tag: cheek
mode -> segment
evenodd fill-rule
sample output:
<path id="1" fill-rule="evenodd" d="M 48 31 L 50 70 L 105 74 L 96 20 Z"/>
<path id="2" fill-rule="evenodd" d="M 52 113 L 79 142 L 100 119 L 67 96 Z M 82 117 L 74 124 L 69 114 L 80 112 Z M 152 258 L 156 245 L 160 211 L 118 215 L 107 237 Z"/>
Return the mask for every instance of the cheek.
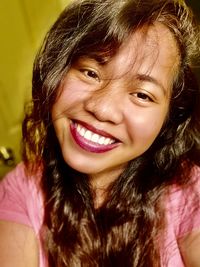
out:
<path id="1" fill-rule="evenodd" d="M 73 106 L 77 103 L 83 101 L 84 97 L 83 91 L 84 92 L 83 88 L 76 82 L 72 80 L 68 80 L 66 81 L 65 81 L 61 89 L 61 91 L 59 97 L 54 105 L 54 109 L 55 109 L 60 112 L 62 112 L 62 111 L 72 107 Z"/>
<path id="2" fill-rule="evenodd" d="M 141 112 L 136 113 L 129 119 L 128 124 L 128 130 L 130 138 L 134 141 L 138 140 L 144 143 L 152 143 L 159 133 L 162 127 L 165 120 L 167 114 L 166 110 L 158 110 L 160 111 L 152 110 L 143 110 L 142 115 Z"/>

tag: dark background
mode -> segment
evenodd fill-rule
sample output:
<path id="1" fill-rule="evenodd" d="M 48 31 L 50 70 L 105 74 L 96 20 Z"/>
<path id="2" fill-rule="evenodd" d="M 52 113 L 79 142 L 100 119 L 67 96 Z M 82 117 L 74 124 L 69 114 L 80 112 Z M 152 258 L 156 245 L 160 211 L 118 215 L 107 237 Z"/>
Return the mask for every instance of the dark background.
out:
<path id="1" fill-rule="evenodd" d="M 200 0 L 185 0 L 188 5 L 191 6 L 194 12 L 199 23 L 200 23 Z M 194 151 L 193 157 L 198 165 L 200 166 L 200 154 L 198 149 L 195 153 Z M 197 78 L 197 79 L 199 83 L 199 87 L 200 85 L 200 67 L 199 63 L 200 61 L 199 59 L 197 63 L 198 67 L 194 69 L 196 70 L 195 71 Z"/>
<path id="2" fill-rule="evenodd" d="M 200 23 L 200 0 L 185 0 L 188 5 L 192 8 L 199 23 Z M 195 68 L 195 72 L 200 86 L 200 58 L 197 63 L 197 68 Z"/>
<path id="3" fill-rule="evenodd" d="M 186 3 L 192 7 L 196 14 L 196 15 L 200 17 L 200 1 L 198 0 L 186 0 Z"/>

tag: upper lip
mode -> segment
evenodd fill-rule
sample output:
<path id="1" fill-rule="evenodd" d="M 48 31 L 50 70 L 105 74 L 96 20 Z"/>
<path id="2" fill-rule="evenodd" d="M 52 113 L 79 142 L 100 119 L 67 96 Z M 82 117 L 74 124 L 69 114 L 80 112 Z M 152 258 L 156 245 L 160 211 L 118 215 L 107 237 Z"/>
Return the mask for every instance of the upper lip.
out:
<path id="1" fill-rule="evenodd" d="M 113 139 L 114 139 L 114 140 L 119 142 L 119 139 L 118 139 L 112 135 L 103 130 L 98 129 L 95 127 L 83 121 L 79 120 L 72 120 L 72 121 L 81 125 L 91 131 L 99 135 Z"/>

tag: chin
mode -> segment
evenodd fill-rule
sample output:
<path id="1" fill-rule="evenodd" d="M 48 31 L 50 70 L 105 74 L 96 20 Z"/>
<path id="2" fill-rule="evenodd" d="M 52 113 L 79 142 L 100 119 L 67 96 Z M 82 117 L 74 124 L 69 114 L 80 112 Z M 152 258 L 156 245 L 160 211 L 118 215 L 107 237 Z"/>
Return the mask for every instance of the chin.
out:
<path id="1" fill-rule="evenodd" d="M 88 174 L 92 172 L 96 173 L 97 172 L 98 172 L 97 168 L 91 167 L 94 166 L 94 162 L 92 165 L 88 160 L 87 165 L 85 161 L 86 160 L 82 161 L 80 160 L 74 156 L 75 157 L 71 157 L 64 155 L 63 154 L 64 160 L 70 167 L 79 172 L 83 173 Z"/>

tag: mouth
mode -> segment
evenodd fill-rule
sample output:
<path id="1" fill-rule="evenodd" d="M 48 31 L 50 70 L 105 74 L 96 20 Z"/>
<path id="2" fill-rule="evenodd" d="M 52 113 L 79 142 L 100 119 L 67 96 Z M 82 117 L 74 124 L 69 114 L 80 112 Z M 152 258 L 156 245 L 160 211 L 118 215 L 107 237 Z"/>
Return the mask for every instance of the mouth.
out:
<path id="1" fill-rule="evenodd" d="M 70 126 L 70 130 L 73 138 L 76 143 L 77 144 L 83 149 L 89 152 L 98 153 L 103 153 L 111 150 L 115 148 L 120 144 L 119 140 L 116 139 L 110 135 L 103 131 L 97 129 L 83 122 L 77 121 L 71 121 Z"/>

